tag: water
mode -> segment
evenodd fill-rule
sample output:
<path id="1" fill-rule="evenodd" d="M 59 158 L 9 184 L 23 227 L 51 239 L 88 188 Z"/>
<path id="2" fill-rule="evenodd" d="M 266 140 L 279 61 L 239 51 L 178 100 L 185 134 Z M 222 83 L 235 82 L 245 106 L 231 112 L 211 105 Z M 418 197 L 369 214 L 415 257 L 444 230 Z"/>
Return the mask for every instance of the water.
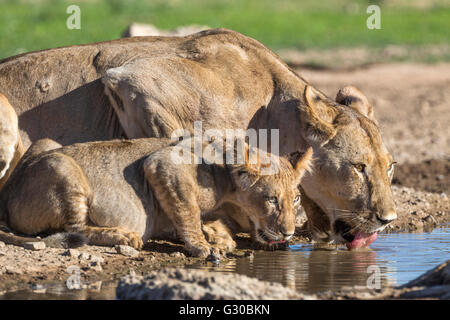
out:
<path id="1" fill-rule="evenodd" d="M 210 265 L 198 264 L 188 267 L 221 272 L 233 272 L 246 275 L 264 280 L 277 282 L 303 293 L 315 293 L 328 290 L 337 290 L 344 286 L 351 286 L 355 285 L 366 286 L 370 276 L 379 271 L 381 276 L 381 285 L 402 285 L 414 279 L 428 270 L 445 261 L 450 259 L 450 228 L 440 228 L 430 233 L 416 234 L 379 234 L 378 239 L 371 245 L 371 249 L 361 251 L 335 250 L 321 250 L 313 249 L 311 245 L 291 245 L 290 250 L 273 252 L 261 251 L 255 252 L 254 256 L 235 260 L 214 267 Z"/>
<path id="2" fill-rule="evenodd" d="M 355 285 L 366 286 L 369 279 L 375 272 L 379 272 L 381 279 L 381 286 L 390 285 L 401 285 L 417 277 L 426 271 L 445 261 L 450 259 L 450 227 L 435 229 L 432 233 L 414 234 L 379 234 L 378 239 L 371 245 L 371 249 L 361 251 L 335 250 L 318 250 L 309 245 L 292 245 L 288 250 L 272 251 L 256 251 L 253 256 L 233 260 L 214 266 L 210 264 L 199 263 L 185 267 L 198 269 L 229 273 L 238 273 L 263 280 L 277 282 L 304 293 L 315 293 L 328 290 L 337 290 L 345 286 L 351 286 Z M 111 281 L 101 284 L 101 290 L 69 290 L 62 284 L 55 284 L 46 288 L 45 293 L 39 293 L 28 290 L 7 293 L 0 295 L 0 299 L 114 299 L 116 282 Z"/>

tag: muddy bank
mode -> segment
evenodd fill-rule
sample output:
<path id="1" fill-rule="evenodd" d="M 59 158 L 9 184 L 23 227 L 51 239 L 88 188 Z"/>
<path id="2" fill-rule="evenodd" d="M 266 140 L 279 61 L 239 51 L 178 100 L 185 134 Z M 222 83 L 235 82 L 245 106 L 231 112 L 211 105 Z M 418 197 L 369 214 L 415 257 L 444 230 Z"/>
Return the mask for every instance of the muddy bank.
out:
<path id="1" fill-rule="evenodd" d="M 100 281 L 116 280 L 133 270 L 140 272 L 159 269 L 168 266 L 175 266 L 195 262 L 196 258 L 186 257 L 179 249 L 180 245 L 158 241 L 154 241 L 147 244 L 144 250 L 140 251 L 137 256 L 132 257 L 118 253 L 115 248 L 95 246 L 84 246 L 80 248 L 69 250 L 65 249 L 47 248 L 38 251 L 34 251 L 11 245 L 0 244 L 0 292 L 10 290 L 18 290 L 57 281 L 66 282 L 69 277 L 79 271 L 82 283 L 87 285 Z"/>
<path id="2" fill-rule="evenodd" d="M 124 277 L 119 284 L 116 293 L 116 298 L 126 300 L 130 299 L 145 300 L 222 300 L 235 299 L 250 300 L 307 299 L 311 297 L 303 295 L 278 283 L 273 283 L 260 280 L 237 274 L 226 274 L 207 272 L 200 270 L 178 269 L 166 269 L 152 272 L 144 277 L 133 274 Z"/>
<path id="3" fill-rule="evenodd" d="M 167 267 L 181 266 L 186 264 L 203 263 L 204 259 L 190 257 L 182 244 L 161 240 L 154 240 L 146 243 L 143 249 L 135 255 L 120 254 L 116 249 L 111 247 L 91 246 L 86 245 L 76 249 L 68 249 L 46 248 L 42 250 L 35 251 L 12 245 L 6 245 L 0 241 L 0 294 L 9 291 L 28 289 L 47 284 L 51 284 L 56 281 L 65 283 L 71 275 L 79 272 L 81 282 L 84 289 L 100 281 L 112 281 L 117 280 L 132 271 L 141 274 Z M 250 255 L 255 247 L 248 234 L 238 234 L 236 241 L 239 248 L 227 256 L 228 260 Z"/>
<path id="4" fill-rule="evenodd" d="M 401 164 L 396 166 L 392 183 L 395 185 L 403 186 L 434 193 L 445 193 L 450 196 L 450 158 L 442 160 L 432 159 L 415 164 L 407 163 Z"/>
<path id="5" fill-rule="evenodd" d="M 398 218 L 384 230 L 387 232 L 428 232 L 439 226 L 450 224 L 450 198 L 444 193 L 439 194 L 421 191 L 412 188 L 392 186 L 396 206 Z"/>

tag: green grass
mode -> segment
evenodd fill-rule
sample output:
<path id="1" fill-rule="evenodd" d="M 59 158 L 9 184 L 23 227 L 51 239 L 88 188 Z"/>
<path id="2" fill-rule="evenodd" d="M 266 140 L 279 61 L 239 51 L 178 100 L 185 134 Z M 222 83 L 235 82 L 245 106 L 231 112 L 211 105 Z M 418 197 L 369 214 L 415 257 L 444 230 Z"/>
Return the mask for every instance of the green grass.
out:
<path id="1" fill-rule="evenodd" d="M 160 28 L 171 29 L 184 24 L 199 24 L 233 29 L 255 38 L 273 49 L 288 47 L 328 49 L 338 47 L 355 47 L 359 46 L 382 47 L 390 44 L 419 46 L 433 44 L 449 44 L 450 8 L 443 0 L 422 9 L 413 6 L 391 5 L 385 1 L 327 0 L 318 1 L 308 0 L 219 0 L 215 1 L 201 0 L 161 0 L 143 1 L 133 0 L 121 1 L 117 0 L 65 1 L 37 0 L 33 1 L 0 0 L 0 58 L 28 51 L 67 45 L 78 44 L 119 38 L 124 29 L 132 22 L 151 23 Z M 381 30 L 369 30 L 366 26 L 366 9 L 369 3 L 378 3 L 381 7 Z M 66 9 L 69 4 L 78 4 L 81 9 L 81 30 L 67 30 L 66 25 L 67 14 Z"/>

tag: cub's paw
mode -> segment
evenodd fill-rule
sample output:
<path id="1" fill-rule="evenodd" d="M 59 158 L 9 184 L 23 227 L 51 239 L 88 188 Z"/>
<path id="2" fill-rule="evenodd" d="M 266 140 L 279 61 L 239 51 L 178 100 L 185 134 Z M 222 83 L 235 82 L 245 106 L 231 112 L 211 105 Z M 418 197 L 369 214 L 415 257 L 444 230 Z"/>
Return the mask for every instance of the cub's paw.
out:
<path id="1" fill-rule="evenodd" d="M 225 256 L 227 252 L 228 253 L 233 251 L 236 247 L 236 242 L 234 241 L 228 228 L 225 227 L 221 224 L 213 222 L 213 223 L 203 225 L 203 231 L 207 240 L 214 248 L 218 250 L 218 252 L 221 256 Z"/>
<path id="2" fill-rule="evenodd" d="M 206 258 L 210 255 L 212 249 L 210 245 L 205 241 L 206 242 L 202 242 L 190 243 L 192 244 L 186 246 L 186 248 L 190 253 L 191 255 L 195 257 Z"/>
<path id="3" fill-rule="evenodd" d="M 123 236 L 120 241 L 121 242 L 120 244 L 126 245 L 132 247 L 136 249 L 140 249 L 143 247 L 143 243 L 142 239 L 137 233 L 133 232 L 125 232 L 124 231 Z"/>

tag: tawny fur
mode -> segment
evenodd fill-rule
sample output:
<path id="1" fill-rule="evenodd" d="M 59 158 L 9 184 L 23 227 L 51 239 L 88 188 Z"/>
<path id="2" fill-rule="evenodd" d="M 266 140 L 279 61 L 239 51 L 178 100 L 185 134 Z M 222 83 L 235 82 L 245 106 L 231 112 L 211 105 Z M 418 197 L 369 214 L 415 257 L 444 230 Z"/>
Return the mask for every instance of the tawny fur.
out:
<path id="1" fill-rule="evenodd" d="M 24 152 L 24 148 L 22 142 L 19 132 L 18 123 L 18 118 L 13 108 L 10 104 L 6 97 L 0 94 L 0 192 L 13 171 Z"/>
<path id="2" fill-rule="evenodd" d="M 295 163 L 267 154 L 278 168 L 273 175 L 261 175 L 259 166 L 249 163 L 231 165 L 209 164 L 177 164 L 172 161 L 172 156 L 179 146 L 166 139 L 144 138 L 145 139 L 83 143 L 43 152 L 41 145 L 49 145 L 47 140 L 29 148 L 36 151 L 24 156 L 6 185 L 0 199 L 10 228 L 19 233 L 33 235 L 55 231 L 78 233 L 86 237 L 90 244 L 110 246 L 121 244 L 139 248 L 149 239 L 166 237 L 171 234 L 177 234 L 185 243 L 187 250 L 194 256 L 205 257 L 212 253 L 226 253 L 234 248 L 231 231 L 219 242 L 220 231 L 213 240 L 210 230 L 216 231 L 223 222 L 209 219 L 203 231 L 202 219 L 225 203 L 234 204 L 240 211 L 240 216 L 234 221 L 241 226 L 240 230 L 257 234 L 256 240 L 263 242 L 287 240 L 294 232 L 295 213 L 300 203 L 298 186 L 312 156 L 311 150 Z M 267 201 L 275 197 L 277 201 L 276 205 Z M 206 241 L 204 231 L 208 236 L 212 244 Z M 191 153 L 190 143 L 186 150 Z M 220 155 L 225 160 L 225 153 Z"/>
<path id="3" fill-rule="evenodd" d="M 255 40 L 233 31 L 224 29 L 214 29 L 183 37 L 139 37 L 33 52 L 0 61 L 0 91 L 7 93 L 21 120 L 22 137 L 26 145 L 40 138 L 49 137 L 64 145 L 79 142 L 117 138 L 169 137 L 175 129 L 185 129 L 192 134 L 194 121 L 202 121 L 203 129 L 280 129 L 280 155 L 287 155 L 313 147 L 316 160 L 313 173 L 308 175 L 302 184 L 305 195 L 315 204 L 306 210 L 311 222 L 324 216 L 329 223 L 320 223 L 320 229 L 331 237 L 315 237 L 319 240 L 328 241 L 336 236 L 333 227 L 334 221 L 345 214 L 348 221 L 357 221 L 360 229 L 366 231 L 375 230 L 380 227 L 375 217 L 396 218 L 390 185 L 392 158 L 382 143 L 379 130 L 374 121 L 372 108 L 362 93 L 348 87 L 341 90 L 337 97 L 338 103 L 312 87 L 271 51 Z M 357 173 L 353 168 L 362 161 L 367 169 L 364 174 Z"/>

